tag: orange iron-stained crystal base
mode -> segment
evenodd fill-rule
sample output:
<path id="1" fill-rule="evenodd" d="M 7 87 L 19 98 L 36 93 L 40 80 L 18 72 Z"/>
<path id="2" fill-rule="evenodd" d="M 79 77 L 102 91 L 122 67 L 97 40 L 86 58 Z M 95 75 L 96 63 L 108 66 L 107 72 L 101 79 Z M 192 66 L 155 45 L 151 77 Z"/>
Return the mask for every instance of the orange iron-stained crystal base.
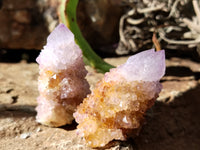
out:
<path id="1" fill-rule="evenodd" d="M 160 78 L 164 75 L 165 70 L 165 66 L 164 51 L 155 52 L 154 50 L 149 50 L 131 57 L 129 59 L 126 63 L 112 70 L 105 75 L 104 79 L 98 83 L 96 87 L 88 97 L 84 99 L 83 103 L 78 106 L 77 110 L 74 114 L 75 120 L 79 123 L 77 131 L 78 135 L 82 136 L 85 140 L 88 145 L 92 147 L 100 147 L 104 146 L 108 143 L 113 140 L 125 140 L 129 137 L 133 137 L 137 135 L 144 121 L 144 115 L 147 110 L 153 105 L 160 92 L 162 87 L 159 82 Z M 134 66 L 133 62 L 139 58 L 144 57 L 145 54 L 147 60 L 138 59 L 141 61 L 139 66 Z M 159 61 L 158 63 L 150 62 L 151 59 L 155 59 L 152 61 Z M 139 67 L 146 67 L 144 68 L 140 68 L 140 72 L 138 71 Z M 148 71 L 148 69 L 153 69 Z M 137 76 L 139 74 L 142 76 Z M 149 66 L 154 65 L 151 67 Z"/>

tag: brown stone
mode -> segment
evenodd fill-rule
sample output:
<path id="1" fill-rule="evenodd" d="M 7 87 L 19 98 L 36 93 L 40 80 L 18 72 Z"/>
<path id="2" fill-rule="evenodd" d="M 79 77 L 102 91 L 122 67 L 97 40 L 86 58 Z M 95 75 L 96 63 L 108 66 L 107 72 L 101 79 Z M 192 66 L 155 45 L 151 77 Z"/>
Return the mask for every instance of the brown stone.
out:
<path id="1" fill-rule="evenodd" d="M 58 11 L 59 0 L 16 0 L 3 0 L 2 5 L 0 8 L 0 49 L 36 49 L 40 50 L 46 42 L 46 38 L 49 34 L 55 27 L 58 23 Z M 78 23 L 83 34 L 95 50 L 100 50 L 105 52 L 103 53 L 114 53 L 114 48 L 113 44 L 116 44 L 118 41 L 118 32 L 119 20 L 122 13 L 122 10 L 116 2 L 112 0 L 105 0 L 103 1 L 99 0 L 93 1 L 89 0 L 84 0 L 79 3 L 77 10 L 77 15 Z M 92 16 L 95 20 L 91 20 Z"/>
<path id="2" fill-rule="evenodd" d="M 20 10 L 16 11 L 16 12 L 13 17 L 13 19 L 17 22 L 21 23 L 28 24 L 31 22 L 31 17 L 28 11 L 24 10 Z"/>
<path id="3" fill-rule="evenodd" d="M 42 0 L 25 0 L 27 1 L 21 0 L 16 1 L 14 0 L 4 0 L 0 9 L 0 48 L 9 49 L 42 49 L 42 48 L 46 41 L 46 38 L 49 33 L 49 26 L 52 24 L 48 22 L 52 22 L 55 19 L 57 22 L 57 16 L 52 17 L 54 12 L 56 12 L 55 8 L 54 3 L 51 3 L 51 0 L 46 1 Z M 47 16 L 54 19 L 49 20 L 48 20 Z M 55 27 L 55 22 L 54 25 Z"/>

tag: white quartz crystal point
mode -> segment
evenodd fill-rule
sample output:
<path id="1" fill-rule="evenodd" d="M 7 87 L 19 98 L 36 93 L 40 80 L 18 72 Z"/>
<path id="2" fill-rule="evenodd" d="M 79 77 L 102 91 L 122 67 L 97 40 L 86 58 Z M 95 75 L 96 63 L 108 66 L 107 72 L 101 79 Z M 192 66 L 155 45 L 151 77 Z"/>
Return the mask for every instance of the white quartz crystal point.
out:
<path id="1" fill-rule="evenodd" d="M 73 33 L 63 24 L 59 24 L 48 37 L 47 39 L 47 43 L 44 47 L 39 56 L 36 60 L 39 64 L 41 69 L 42 68 L 48 68 L 49 70 L 53 70 L 55 71 L 65 69 L 70 65 L 73 64 L 76 59 L 82 55 L 82 52 L 78 45 L 75 42 Z"/>
<path id="2" fill-rule="evenodd" d="M 130 57 L 129 58 L 126 63 L 122 65 L 117 68 L 112 69 L 110 73 L 107 73 L 106 78 L 105 76 L 106 81 L 110 81 L 112 80 L 116 81 L 120 79 L 119 78 L 123 77 L 124 78 L 128 81 L 158 81 L 162 78 L 165 73 L 165 52 L 164 50 L 156 51 L 153 49 L 149 50 L 147 50 L 137 54 Z M 110 75 L 113 74 L 114 74 L 115 71 L 115 76 Z"/>

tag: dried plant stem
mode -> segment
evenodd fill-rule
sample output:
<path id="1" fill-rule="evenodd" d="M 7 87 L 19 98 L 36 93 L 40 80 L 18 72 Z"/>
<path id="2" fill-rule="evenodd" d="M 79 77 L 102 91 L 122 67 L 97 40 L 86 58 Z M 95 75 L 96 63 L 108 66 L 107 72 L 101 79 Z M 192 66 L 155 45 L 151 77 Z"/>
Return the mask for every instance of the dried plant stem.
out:
<path id="1" fill-rule="evenodd" d="M 124 25 L 124 21 L 127 16 L 128 15 L 125 15 L 121 17 L 119 25 L 120 26 L 119 29 L 120 40 L 126 47 L 127 45 L 126 42 L 127 44 L 124 34 L 123 29 Z"/>
<path id="2" fill-rule="evenodd" d="M 199 5 L 197 1 L 198 0 L 194 0 L 192 1 L 194 9 L 194 10 L 197 16 L 198 22 L 199 25 L 200 23 L 200 9 L 198 5 Z"/>
<path id="3" fill-rule="evenodd" d="M 136 52 L 138 50 L 145 47 L 145 46 L 149 47 L 153 42 L 157 50 L 161 49 L 161 45 L 159 43 L 162 39 L 163 43 L 163 48 L 177 49 L 182 50 L 186 50 L 186 48 L 180 49 L 180 45 L 187 45 L 189 51 L 192 47 L 196 47 L 200 42 L 200 0 L 165 0 L 161 1 L 157 0 L 147 1 L 139 1 L 135 3 L 131 0 L 129 0 L 131 10 L 127 13 L 121 17 L 120 24 L 120 43 L 116 51 L 119 54 L 126 54 L 130 51 Z M 193 12 L 187 7 L 193 4 Z M 187 18 L 189 12 L 190 16 L 191 14 L 191 18 Z M 152 40 L 151 38 L 152 32 L 153 33 Z M 150 42 L 147 41 L 150 40 Z"/>
<path id="4" fill-rule="evenodd" d="M 168 39 L 165 35 L 164 30 L 163 32 L 160 28 L 158 32 L 160 37 L 160 38 L 167 42 L 167 43 L 172 44 L 186 45 L 191 44 L 196 44 L 200 43 L 200 38 L 198 38 L 194 40 L 178 40 Z"/>
<path id="5" fill-rule="evenodd" d="M 159 5 L 154 7 L 146 8 L 142 8 L 144 9 L 139 8 L 137 9 L 138 13 L 142 13 L 140 14 L 144 13 L 148 13 L 153 11 L 157 11 L 163 9 L 165 5 L 164 3 L 163 3 Z"/>
<path id="6" fill-rule="evenodd" d="M 144 22 L 144 18 L 138 19 L 127 18 L 127 22 L 130 24 L 135 25 L 142 24 L 140 23 Z"/>
<path id="7" fill-rule="evenodd" d="M 152 40 L 156 48 L 156 51 L 160 51 L 161 49 L 160 43 L 159 42 L 156 36 L 156 33 L 154 31 L 153 35 Z"/>
<path id="8" fill-rule="evenodd" d="M 184 18 L 183 21 L 188 27 L 190 30 L 195 30 L 196 32 L 200 33 L 200 25 L 198 25 L 186 18 Z"/>
<path id="9" fill-rule="evenodd" d="M 176 0 L 173 4 L 171 8 L 171 10 L 169 14 L 168 18 L 172 17 L 176 11 L 178 3 L 182 0 Z M 169 7 L 169 6 L 168 5 L 168 7 Z"/>

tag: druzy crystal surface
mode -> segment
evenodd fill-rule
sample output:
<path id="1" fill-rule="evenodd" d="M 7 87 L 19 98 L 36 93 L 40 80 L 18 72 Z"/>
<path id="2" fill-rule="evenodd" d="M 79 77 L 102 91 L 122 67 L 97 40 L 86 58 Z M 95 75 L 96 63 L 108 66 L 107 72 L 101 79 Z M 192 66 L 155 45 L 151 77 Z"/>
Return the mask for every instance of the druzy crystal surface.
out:
<path id="1" fill-rule="evenodd" d="M 89 92 L 89 85 L 85 78 L 87 72 L 84 66 L 81 49 L 76 45 L 74 40 L 74 36 L 68 28 L 63 24 L 59 24 L 54 30 L 47 39 L 47 43 L 36 60 L 39 64 L 39 70 L 38 87 L 40 95 L 37 99 L 38 105 L 36 108 L 37 112 L 36 118 L 39 123 L 46 125 L 56 127 L 71 123 L 73 119 L 73 114 L 78 104 L 80 104 Z"/>
<path id="2" fill-rule="evenodd" d="M 83 102 L 78 106 L 77 110 L 74 114 L 75 119 L 79 124 L 77 128 L 77 133 L 84 138 L 88 145 L 92 147 L 101 147 L 106 145 L 109 141 L 116 140 L 125 140 L 129 137 L 133 137 L 137 135 L 144 121 L 144 115 L 148 108 L 150 108 L 154 103 L 160 92 L 162 87 L 159 82 L 160 78 L 164 75 L 165 71 L 165 54 L 164 50 L 156 52 L 153 50 L 147 50 L 129 58 L 126 63 L 118 67 L 113 69 L 108 73 L 106 73 L 105 77 L 98 83 L 90 95 L 85 98 Z"/>

